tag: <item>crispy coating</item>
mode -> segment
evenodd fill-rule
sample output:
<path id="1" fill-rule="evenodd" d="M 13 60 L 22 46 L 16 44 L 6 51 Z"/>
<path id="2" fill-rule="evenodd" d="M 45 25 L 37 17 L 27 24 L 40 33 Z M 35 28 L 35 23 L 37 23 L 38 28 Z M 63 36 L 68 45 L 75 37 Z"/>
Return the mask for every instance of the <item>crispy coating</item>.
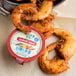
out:
<path id="1" fill-rule="evenodd" d="M 21 4 L 14 9 L 11 15 L 12 20 L 15 27 L 24 32 L 31 32 L 31 31 L 28 27 L 23 24 L 22 25 L 21 19 L 23 18 L 24 14 L 28 16 L 30 12 L 30 16 L 31 15 L 35 13 L 37 9 L 36 10 L 36 5 L 31 3 L 24 3 L 26 4 Z"/>
<path id="2" fill-rule="evenodd" d="M 64 39 L 64 43 L 59 47 L 61 48 L 57 48 L 58 51 L 63 58 L 68 60 L 69 59 L 75 54 L 76 50 L 76 38 L 73 36 L 74 35 L 69 32 L 63 29 L 59 28 L 55 28 L 54 31 L 55 35 L 62 39 L 63 41 Z"/>
<path id="3" fill-rule="evenodd" d="M 68 60 L 73 56 L 76 51 L 76 38 L 73 36 L 74 35 L 69 32 L 63 29 L 59 28 L 54 28 L 54 34 L 60 38 L 60 40 L 51 44 L 45 48 L 43 52 L 39 58 L 39 64 L 42 70 L 47 73 L 59 73 L 64 71 L 68 69 L 69 68 L 68 64 Z M 55 47 L 57 55 L 51 60 L 47 58 L 49 57 L 47 57 L 49 52 L 53 50 Z"/>
<path id="4" fill-rule="evenodd" d="M 30 20 L 35 21 L 42 20 L 48 17 L 52 11 L 53 1 L 45 0 L 41 3 L 41 6 L 37 9 L 37 13 L 32 15 L 29 14 L 28 16 L 24 16 L 25 21 L 26 20 Z"/>
<path id="5" fill-rule="evenodd" d="M 54 49 L 55 49 L 58 44 L 58 42 L 55 42 L 51 44 L 46 47 L 43 52 L 39 58 L 39 63 L 40 67 L 44 72 L 49 73 L 56 74 L 64 71 L 68 69 L 69 68 L 68 63 L 68 62 L 63 59 L 61 59 L 57 54 L 52 60 L 48 59 L 48 53 Z"/>
<path id="6" fill-rule="evenodd" d="M 51 36 L 53 33 L 54 32 L 54 25 L 53 22 L 51 20 L 54 19 L 54 16 L 50 15 L 49 17 L 43 20 L 39 20 L 39 21 L 30 21 L 28 22 L 28 25 L 30 25 L 34 27 L 44 35 L 45 39 L 46 39 Z M 49 18 L 50 17 L 50 18 Z"/>
<path id="7" fill-rule="evenodd" d="M 36 5 L 36 4 L 31 3 L 27 3 L 21 4 L 17 6 L 16 7 L 13 11 L 11 15 L 12 20 L 15 27 L 24 32 L 29 32 L 27 33 L 31 32 L 31 29 L 30 29 L 26 26 L 23 24 L 22 25 L 21 19 L 30 20 L 38 20 L 46 18 L 48 15 L 49 17 L 50 12 L 51 14 L 52 5 L 52 1 L 50 1 L 46 0 L 48 1 L 44 1 L 43 0 L 42 5 L 38 11 Z M 47 8 L 46 9 L 46 7 L 47 7 Z"/>

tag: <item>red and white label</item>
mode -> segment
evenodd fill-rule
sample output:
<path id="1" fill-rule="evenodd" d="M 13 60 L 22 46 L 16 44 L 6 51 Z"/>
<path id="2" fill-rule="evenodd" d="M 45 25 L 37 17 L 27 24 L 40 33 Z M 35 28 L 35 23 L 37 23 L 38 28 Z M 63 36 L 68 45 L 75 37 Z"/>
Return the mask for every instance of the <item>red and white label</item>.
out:
<path id="1" fill-rule="evenodd" d="M 33 41 L 26 39 L 19 37 L 16 39 L 21 42 L 22 42 L 35 46 L 37 45 L 37 43 Z"/>

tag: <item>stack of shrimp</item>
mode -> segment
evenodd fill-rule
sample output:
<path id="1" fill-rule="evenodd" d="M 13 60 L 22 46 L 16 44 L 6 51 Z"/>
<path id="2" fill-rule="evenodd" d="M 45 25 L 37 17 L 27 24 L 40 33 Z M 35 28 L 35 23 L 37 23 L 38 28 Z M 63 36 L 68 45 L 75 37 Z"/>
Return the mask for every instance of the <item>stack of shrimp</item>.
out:
<path id="1" fill-rule="evenodd" d="M 28 21 L 28 25 L 30 25 L 34 27 L 40 31 L 44 36 L 46 38 L 50 37 L 52 35 L 53 31 L 54 23 L 53 25 L 52 21 L 54 18 L 55 17 L 51 15 L 52 8 L 53 4 L 53 1 L 49 0 L 43 0 L 42 2 L 39 0 L 37 2 L 39 2 L 38 5 L 36 4 L 36 0 L 31 0 L 32 3 L 26 3 L 18 5 L 13 11 L 11 17 L 12 15 L 12 19 L 13 23 L 15 26 L 16 27 L 20 30 L 24 32 L 28 32 L 26 33 L 31 32 L 31 29 L 30 29 L 26 26 L 22 24 L 21 19 L 26 20 Z"/>
<path id="2" fill-rule="evenodd" d="M 75 52 L 76 46 L 76 38 L 69 32 L 63 29 L 59 28 L 54 28 L 54 23 L 51 21 L 55 18 L 53 17 L 55 16 L 51 15 L 53 4 L 53 0 L 30 0 L 31 3 L 24 3 L 17 6 L 16 7 L 12 12 L 12 14 L 11 15 L 14 26 L 20 30 L 26 33 L 30 33 L 31 31 L 31 29 L 27 26 L 23 24 L 22 25 L 21 19 L 24 20 L 28 21 L 28 25 L 30 25 L 34 27 L 38 30 L 44 35 L 45 39 L 49 38 L 50 36 L 54 34 L 55 35 L 58 37 L 59 37 L 60 40 L 49 45 L 45 48 L 39 58 L 39 63 L 40 67 L 44 72 L 49 73 L 59 73 L 64 71 L 68 69 L 69 68 L 68 61 L 74 54 L 76 51 Z M 56 52 L 57 54 L 51 61 L 48 57 L 48 53 L 54 49 L 56 49 Z M 21 0 L 15 0 L 18 1 L 23 1 Z"/>

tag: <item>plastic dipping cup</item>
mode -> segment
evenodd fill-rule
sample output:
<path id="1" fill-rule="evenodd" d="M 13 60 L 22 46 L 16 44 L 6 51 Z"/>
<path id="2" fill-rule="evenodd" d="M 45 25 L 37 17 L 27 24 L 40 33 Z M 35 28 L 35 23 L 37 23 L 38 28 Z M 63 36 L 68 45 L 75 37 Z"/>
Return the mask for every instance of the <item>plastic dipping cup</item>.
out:
<path id="1" fill-rule="evenodd" d="M 9 36 L 8 38 L 7 45 L 9 51 L 14 58 L 21 64 L 23 64 L 25 62 L 30 61 L 36 58 L 40 55 L 43 50 L 45 46 L 45 40 L 42 34 L 34 28 L 30 26 L 28 27 L 33 30 L 31 31 L 33 32 L 28 33 L 24 33 L 18 30 L 16 30 L 12 31 L 12 32 Z"/>

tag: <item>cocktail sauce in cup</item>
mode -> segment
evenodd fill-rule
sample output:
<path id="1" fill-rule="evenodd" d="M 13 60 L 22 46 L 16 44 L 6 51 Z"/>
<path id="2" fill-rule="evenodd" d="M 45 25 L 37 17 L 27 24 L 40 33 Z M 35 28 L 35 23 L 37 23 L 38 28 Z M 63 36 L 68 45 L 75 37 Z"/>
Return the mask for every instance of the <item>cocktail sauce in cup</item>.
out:
<path id="1" fill-rule="evenodd" d="M 12 32 L 9 36 L 7 42 L 7 46 L 10 53 L 20 64 L 23 64 L 25 62 L 30 61 L 36 58 L 40 55 L 43 50 L 45 46 L 45 40 L 42 34 L 34 28 L 30 26 L 28 27 L 31 28 L 32 32 L 28 33 L 24 33 L 18 30 L 17 29 Z"/>

